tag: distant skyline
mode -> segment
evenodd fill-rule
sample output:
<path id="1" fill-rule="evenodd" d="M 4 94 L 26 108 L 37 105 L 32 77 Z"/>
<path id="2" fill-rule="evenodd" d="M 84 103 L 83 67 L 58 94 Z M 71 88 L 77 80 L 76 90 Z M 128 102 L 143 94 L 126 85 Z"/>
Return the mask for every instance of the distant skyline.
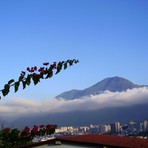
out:
<path id="1" fill-rule="evenodd" d="M 148 52 L 148 4 L 147 0 L 84 0 L 43 0 L 22 1 L 16 0 L 0 1 L 0 46 L 1 56 L 0 60 L 1 66 L 1 81 L 0 85 L 1 89 L 11 78 L 17 79 L 21 71 L 26 69 L 29 66 L 42 66 L 42 62 L 51 62 L 76 58 L 81 62 L 54 76 L 48 80 L 44 80 L 36 86 L 31 85 L 24 90 L 20 89 L 16 94 L 12 90 L 10 94 L 1 100 L 1 102 L 6 102 L 11 100 L 20 98 L 39 101 L 51 99 L 62 92 L 74 89 L 84 89 L 94 84 L 107 77 L 119 76 L 127 79 L 137 84 L 144 85 L 148 85 L 148 70 L 147 66 L 148 60 L 147 56 Z"/>

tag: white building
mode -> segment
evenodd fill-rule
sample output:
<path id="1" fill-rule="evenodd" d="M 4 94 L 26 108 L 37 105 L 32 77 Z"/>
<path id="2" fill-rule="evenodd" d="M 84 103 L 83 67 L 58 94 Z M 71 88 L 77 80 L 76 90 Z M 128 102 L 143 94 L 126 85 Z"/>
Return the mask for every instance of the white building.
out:
<path id="1" fill-rule="evenodd" d="M 148 131 L 148 120 L 145 120 L 143 123 L 143 131 Z"/>

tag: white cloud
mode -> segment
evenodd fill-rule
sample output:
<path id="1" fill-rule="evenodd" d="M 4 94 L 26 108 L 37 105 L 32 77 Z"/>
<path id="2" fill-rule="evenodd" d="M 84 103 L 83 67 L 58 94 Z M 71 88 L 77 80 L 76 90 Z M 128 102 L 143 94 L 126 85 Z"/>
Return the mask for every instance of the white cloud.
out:
<path id="1" fill-rule="evenodd" d="M 133 105 L 137 104 L 148 103 L 148 88 L 144 87 L 142 88 L 137 88 L 123 92 L 114 92 L 106 91 L 103 93 L 99 95 L 90 96 L 84 97 L 80 99 L 70 100 L 67 101 L 63 99 L 58 100 L 54 98 L 44 101 L 39 101 L 24 99 L 16 99 L 3 103 L 5 102 L 0 102 L 0 118 L 12 120 L 20 116 L 32 115 L 48 113 L 60 112 L 64 112 L 82 110 L 88 110 L 99 109 L 107 107 L 111 107 Z"/>

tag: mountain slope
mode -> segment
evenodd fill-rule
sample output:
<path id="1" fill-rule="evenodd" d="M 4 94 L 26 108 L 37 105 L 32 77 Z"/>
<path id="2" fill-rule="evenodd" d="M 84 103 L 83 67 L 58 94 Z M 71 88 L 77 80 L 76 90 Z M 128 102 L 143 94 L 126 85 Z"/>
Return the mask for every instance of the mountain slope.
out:
<path id="1" fill-rule="evenodd" d="M 117 77 L 113 77 L 104 79 L 101 81 L 92 86 L 87 88 L 83 90 L 73 90 L 65 92 L 55 97 L 56 99 L 61 98 L 69 100 L 78 98 L 91 95 L 96 95 L 101 93 L 105 91 L 106 90 L 108 90 L 112 92 L 118 92 L 116 91 L 120 92 L 124 91 L 128 89 L 131 89 L 141 87 L 140 85 L 135 84 L 128 80 L 124 78 L 116 76 Z"/>
<path id="2" fill-rule="evenodd" d="M 56 124 L 59 126 L 81 126 L 93 124 L 104 124 L 108 123 L 109 124 L 114 122 L 119 121 L 122 123 L 127 123 L 131 120 L 136 121 L 142 121 L 147 119 L 148 115 L 148 108 L 147 106 L 148 104 L 140 104 L 138 105 L 129 106 L 121 107 L 113 107 L 96 110 L 88 111 L 79 111 L 67 112 L 61 113 L 63 112 L 57 113 L 48 113 L 43 115 L 39 115 L 33 116 L 29 115 L 24 117 L 21 117 L 17 119 L 14 121 L 15 125 L 14 126 L 18 128 L 22 128 L 26 126 L 26 125 L 31 127 L 35 124 L 39 125 L 42 124 L 50 124 L 48 123 Z"/>

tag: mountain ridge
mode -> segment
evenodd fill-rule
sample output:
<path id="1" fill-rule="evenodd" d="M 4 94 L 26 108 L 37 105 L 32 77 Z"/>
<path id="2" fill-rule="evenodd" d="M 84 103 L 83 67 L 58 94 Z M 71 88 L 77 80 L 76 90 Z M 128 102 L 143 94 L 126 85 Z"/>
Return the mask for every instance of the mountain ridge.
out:
<path id="1" fill-rule="evenodd" d="M 50 122 L 59 126 L 81 126 L 93 124 L 101 124 L 112 123 L 118 121 L 119 121 L 122 123 L 126 123 L 131 120 L 136 121 L 143 121 L 147 119 L 148 115 L 148 110 L 147 106 L 148 104 L 144 103 L 145 104 L 132 105 L 134 106 L 117 107 L 103 108 L 103 109 L 84 111 L 76 111 L 66 112 L 52 113 L 50 114 L 48 113 L 44 115 L 36 116 L 38 115 L 34 116 L 29 115 L 20 117 L 14 121 L 15 125 L 15 127 L 20 128 L 25 127 L 23 126 L 27 125 L 31 127 L 35 124 L 47 124 Z"/>
<path id="2" fill-rule="evenodd" d="M 62 98 L 66 100 L 71 100 L 80 98 L 86 96 L 94 95 L 98 95 L 98 94 L 102 93 L 107 90 L 113 92 L 118 92 L 116 91 L 120 92 L 125 91 L 128 89 L 130 89 L 142 87 L 146 85 L 139 85 L 135 84 L 127 79 L 126 79 L 122 77 L 116 76 L 114 77 L 110 77 L 106 78 L 95 84 L 89 87 L 82 90 L 73 89 L 69 91 L 64 92 L 56 96 L 55 98 L 58 99 Z"/>

